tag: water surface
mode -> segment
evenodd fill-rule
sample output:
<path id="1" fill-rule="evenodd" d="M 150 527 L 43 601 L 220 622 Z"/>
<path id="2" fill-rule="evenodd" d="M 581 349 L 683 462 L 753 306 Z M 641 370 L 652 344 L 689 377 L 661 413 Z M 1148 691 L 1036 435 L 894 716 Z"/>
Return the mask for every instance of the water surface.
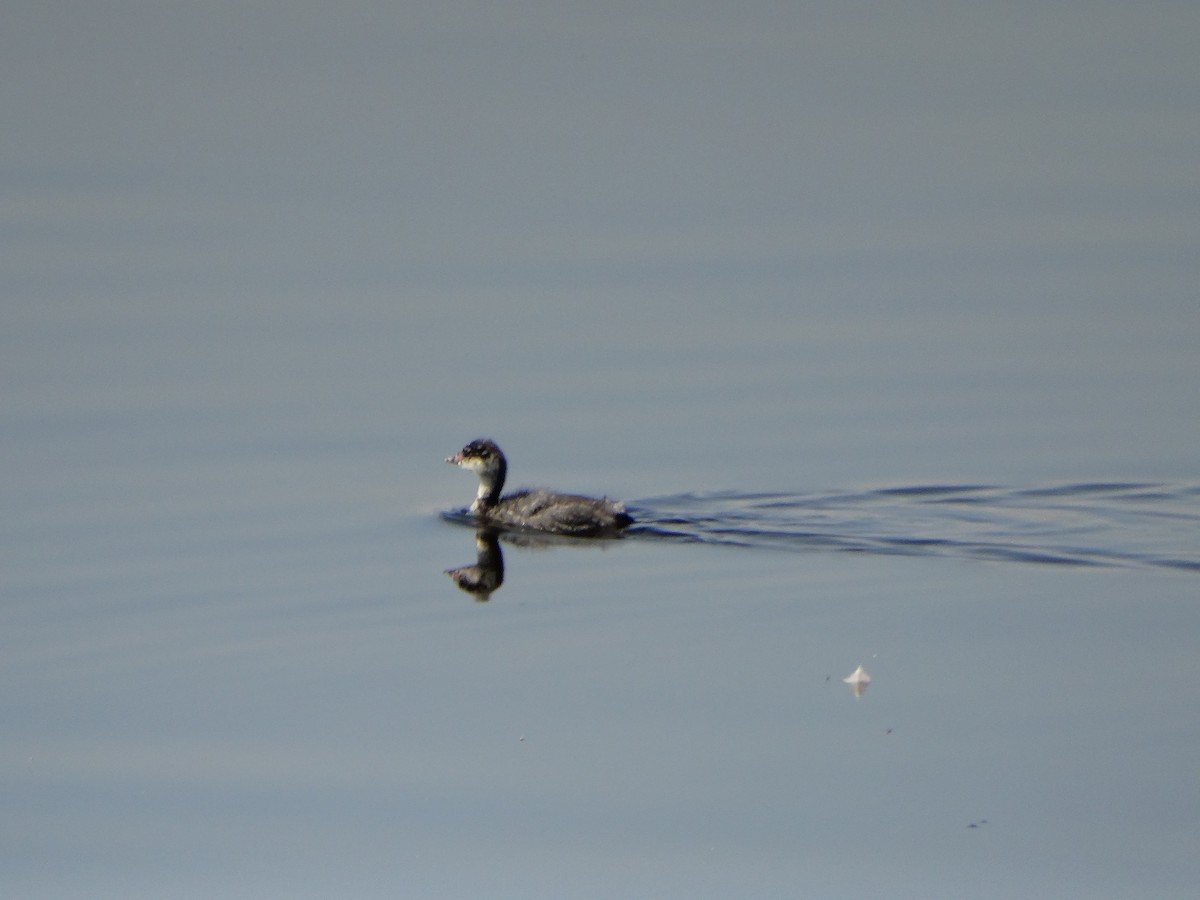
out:
<path id="1" fill-rule="evenodd" d="M 1200 490 L 1197 486 L 1142 483 L 1092 484 L 1013 488 L 925 485 L 847 492 L 836 491 L 808 494 L 688 494 L 644 500 L 632 506 L 640 525 L 631 532 L 677 537 L 683 540 L 754 547 L 960 557 L 987 560 L 1090 566 L 1145 566 L 1200 571 Z"/>
<path id="2" fill-rule="evenodd" d="M 1200 356 L 1196 4 L 1120 8 L 808 6 L 474 4 L 161 6 L 105 0 L 7 9 L 0 35 L 0 459 L 0 865 L 6 895 L 38 897 L 1192 897 L 1200 877 L 1198 479 Z M 470 500 L 474 485 L 440 460 L 483 434 L 505 447 L 512 483 L 625 498 L 641 521 L 624 539 L 596 542 L 498 541 L 503 573 L 482 604 L 444 571 L 482 565 L 475 531 L 442 517 Z M 861 664 L 874 679 L 860 697 L 842 680 Z"/>

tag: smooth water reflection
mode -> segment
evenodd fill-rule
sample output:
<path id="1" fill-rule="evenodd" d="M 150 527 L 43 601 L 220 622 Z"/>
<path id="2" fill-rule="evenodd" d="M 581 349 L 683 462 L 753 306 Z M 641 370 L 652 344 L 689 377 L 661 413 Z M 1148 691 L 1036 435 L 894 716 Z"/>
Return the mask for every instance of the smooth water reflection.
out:
<path id="1" fill-rule="evenodd" d="M 86 4 L 9 4 L 0 34 L 0 325 L 0 870 L 6 897 L 364 897 L 1190 897 L 1200 879 L 1194 685 L 1200 680 L 1196 447 L 1200 445 L 1200 312 L 1195 201 L 1195 3 L 1094 11 L 1033 4 L 915 11 L 897 6 L 505 4 L 157 5 L 101 0 Z M 438 516 L 471 492 L 440 460 L 464 434 L 493 434 L 510 453 L 515 482 L 633 499 L 642 523 L 625 539 L 586 544 L 481 533 Z M 843 680 L 861 665 L 873 681 L 859 698 Z"/>

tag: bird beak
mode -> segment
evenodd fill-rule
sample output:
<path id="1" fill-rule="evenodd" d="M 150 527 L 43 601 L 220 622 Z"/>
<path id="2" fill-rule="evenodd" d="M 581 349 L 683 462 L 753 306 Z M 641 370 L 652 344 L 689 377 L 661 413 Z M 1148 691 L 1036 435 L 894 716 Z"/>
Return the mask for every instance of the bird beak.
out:
<path id="1" fill-rule="evenodd" d="M 463 455 L 461 451 L 447 458 L 445 460 L 446 463 L 461 465 L 463 459 Z"/>

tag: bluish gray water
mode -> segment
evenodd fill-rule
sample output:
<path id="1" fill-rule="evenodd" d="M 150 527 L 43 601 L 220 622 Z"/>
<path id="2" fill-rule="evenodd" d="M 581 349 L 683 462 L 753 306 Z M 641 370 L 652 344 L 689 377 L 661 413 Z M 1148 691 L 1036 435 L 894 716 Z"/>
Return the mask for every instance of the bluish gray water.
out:
<path id="1" fill-rule="evenodd" d="M 0 39 L 0 755 L 0 883 L 6 896 L 103 897 L 794 897 L 1192 897 L 1200 879 L 1199 654 L 1200 263 L 1195 168 L 1200 149 L 1195 3 L 1080 8 L 924 6 L 401 4 L 161 6 L 106 0 L 7 9 Z M 475 486 L 441 459 L 480 434 L 506 448 L 512 482 L 624 498 L 641 520 L 622 540 L 486 543 L 446 514 L 468 503 Z M 446 577 L 446 569 L 495 570 L 504 567 L 485 604 Z M 862 665 L 873 680 L 860 697 L 842 680 Z"/>
<path id="2" fill-rule="evenodd" d="M 639 502 L 632 507 L 643 525 L 635 531 L 701 542 L 767 548 L 962 557 L 984 560 L 1073 565 L 1165 567 L 1200 573 L 1200 488 L 1194 485 L 1134 484 L 1079 484 L 1016 488 L 929 485 L 814 494 L 688 494 Z"/>

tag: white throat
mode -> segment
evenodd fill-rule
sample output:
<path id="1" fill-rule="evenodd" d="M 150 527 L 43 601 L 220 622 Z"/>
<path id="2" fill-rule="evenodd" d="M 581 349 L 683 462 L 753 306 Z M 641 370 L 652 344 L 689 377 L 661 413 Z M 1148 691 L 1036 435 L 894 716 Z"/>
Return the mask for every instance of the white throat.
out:
<path id="1" fill-rule="evenodd" d="M 481 478 L 476 497 L 471 507 L 471 511 L 477 513 L 484 509 L 486 498 L 490 495 L 492 486 L 490 482 Z"/>
<path id="2" fill-rule="evenodd" d="M 485 508 L 487 498 L 491 495 L 495 484 L 493 473 L 487 471 L 476 461 L 472 460 L 464 465 L 477 473 L 479 480 L 476 497 L 471 507 L 471 511 L 478 513 Z"/>

